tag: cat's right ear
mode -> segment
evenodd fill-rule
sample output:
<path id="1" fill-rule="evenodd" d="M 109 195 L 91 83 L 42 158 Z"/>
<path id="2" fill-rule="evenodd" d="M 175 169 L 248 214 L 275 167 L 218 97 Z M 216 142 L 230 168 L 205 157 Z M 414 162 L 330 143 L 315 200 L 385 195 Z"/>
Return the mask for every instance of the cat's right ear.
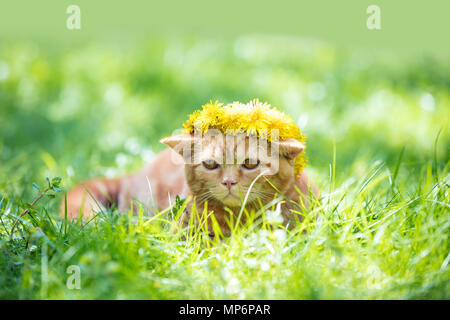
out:
<path id="1" fill-rule="evenodd" d="M 192 156 L 194 152 L 194 144 L 197 139 L 193 135 L 189 134 L 179 134 L 181 135 L 176 135 L 164 138 L 159 141 L 164 144 L 165 144 L 171 148 L 185 158 L 188 157 L 188 158 Z"/>
<path id="2" fill-rule="evenodd" d="M 174 149 L 179 145 L 185 145 L 193 143 L 194 139 L 194 136 L 189 134 L 181 134 L 179 135 L 171 136 L 161 139 L 160 142 L 167 145 L 173 149 Z"/>

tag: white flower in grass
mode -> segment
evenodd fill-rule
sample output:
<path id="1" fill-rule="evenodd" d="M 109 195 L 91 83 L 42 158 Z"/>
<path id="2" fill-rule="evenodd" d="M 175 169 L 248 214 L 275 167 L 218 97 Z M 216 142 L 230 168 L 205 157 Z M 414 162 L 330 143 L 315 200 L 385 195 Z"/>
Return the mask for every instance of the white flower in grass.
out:
<path id="1" fill-rule="evenodd" d="M 245 258 L 244 260 L 249 268 L 255 268 L 258 264 L 258 260 L 255 258 Z"/>
<path id="2" fill-rule="evenodd" d="M 262 265 L 260 266 L 262 271 L 268 271 L 270 268 L 270 264 L 268 262 L 264 261 L 260 264 Z"/>
<path id="3" fill-rule="evenodd" d="M 274 231 L 273 234 L 277 242 L 284 242 L 286 240 L 287 234 L 285 230 L 281 229 L 278 229 Z"/>
<path id="4" fill-rule="evenodd" d="M 275 210 L 270 210 L 266 211 L 266 222 L 267 222 L 271 224 L 280 224 L 283 222 L 283 218 L 281 214 L 281 203 L 278 203 Z"/>
<path id="5" fill-rule="evenodd" d="M 232 278 L 228 283 L 226 288 L 226 292 L 229 294 L 235 294 L 239 293 L 240 289 L 240 281 L 236 278 Z"/>

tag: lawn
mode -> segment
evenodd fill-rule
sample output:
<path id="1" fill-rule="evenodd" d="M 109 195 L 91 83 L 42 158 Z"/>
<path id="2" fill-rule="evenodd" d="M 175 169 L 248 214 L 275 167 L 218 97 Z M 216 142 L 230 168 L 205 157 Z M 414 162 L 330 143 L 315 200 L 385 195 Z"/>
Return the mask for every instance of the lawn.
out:
<path id="1" fill-rule="evenodd" d="M 232 39 L 174 37 L 152 38 L 120 45 L 106 41 L 79 45 L 53 46 L 37 42 L 2 41 L 0 49 L 0 299 L 434 299 L 450 299 L 449 123 L 450 115 L 450 62 L 434 56 L 343 49 L 321 42 L 288 37 L 244 36 Z M 158 141 L 180 127 L 188 114 L 210 100 L 245 102 L 258 98 L 291 115 L 307 137 L 308 171 L 321 190 L 321 201 L 293 231 L 279 227 L 273 207 L 259 213 L 258 224 L 242 226 L 229 238 L 210 240 L 200 232 L 184 237 L 170 231 L 173 216 L 178 217 L 180 205 L 151 217 L 144 209 L 135 217 L 112 210 L 101 213 L 88 223 L 72 222 L 58 216 L 59 203 L 68 189 L 82 180 L 98 176 L 114 177 L 137 170 L 165 147 Z M 74 265 L 80 276 L 79 286 L 72 276 Z M 31 205 L 40 194 L 44 196 Z"/>

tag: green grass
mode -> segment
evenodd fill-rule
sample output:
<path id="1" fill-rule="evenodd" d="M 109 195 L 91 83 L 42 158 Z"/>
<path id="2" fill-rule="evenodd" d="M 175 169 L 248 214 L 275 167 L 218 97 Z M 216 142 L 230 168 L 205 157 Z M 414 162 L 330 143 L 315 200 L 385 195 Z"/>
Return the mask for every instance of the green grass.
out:
<path id="1" fill-rule="evenodd" d="M 450 299 L 450 250 L 448 240 L 450 234 L 448 120 L 450 116 L 450 64 L 433 57 L 397 57 L 365 52 L 349 52 L 323 44 L 283 38 L 243 37 L 233 40 L 187 39 L 153 39 L 119 48 L 109 43 L 85 44 L 80 47 L 54 48 L 35 43 L 3 43 L 0 47 L 0 129 L 0 297 L 6 299 L 130 299 Z M 70 222 L 58 216 L 58 204 L 65 191 L 82 179 L 100 175 L 115 176 L 138 169 L 164 147 L 157 142 L 176 129 L 191 111 L 210 99 L 246 101 L 255 97 L 268 101 L 293 116 L 307 135 L 308 171 L 321 189 L 322 199 L 297 227 L 287 231 L 278 225 L 274 208 L 255 213 L 245 212 L 257 222 L 239 228 L 228 238 L 211 240 L 200 230 L 184 238 L 170 231 L 182 209 L 166 210 L 151 218 L 144 209 L 135 217 L 112 210 L 102 213 L 88 223 Z M 72 265 L 80 266 L 82 289 L 69 289 L 67 268 Z M 29 206 L 49 185 L 45 178 L 62 176 L 61 191 L 58 180 L 51 180 L 44 198 Z M 20 218 L 13 236 L 9 233 L 14 223 L 27 207 L 30 213 Z"/>

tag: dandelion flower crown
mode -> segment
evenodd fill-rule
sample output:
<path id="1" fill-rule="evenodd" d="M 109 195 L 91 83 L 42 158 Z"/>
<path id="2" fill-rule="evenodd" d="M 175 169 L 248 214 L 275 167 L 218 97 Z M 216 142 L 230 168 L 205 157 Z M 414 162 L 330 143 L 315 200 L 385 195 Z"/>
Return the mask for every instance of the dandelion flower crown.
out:
<path id="1" fill-rule="evenodd" d="M 266 138 L 270 143 L 272 136 L 267 134 L 270 130 L 277 129 L 279 134 L 279 139 L 284 140 L 288 138 L 292 138 L 304 143 L 306 138 L 291 117 L 273 108 L 268 103 L 261 103 L 257 98 L 246 104 L 235 102 L 225 105 L 217 101 L 213 103 L 212 101 L 202 106 L 202 110 L 196 110 L 183 125 L 187 133 L 199 132 L 203 134 L 210 129 L 216 129 L 224 133 L 231 132 L 235 134 L 246 132 L 248 135 L 252 134 Z M 299 175 L 306 165 L 306 158 L 303 150 L 296 158 L 294 164 L 294 169 L 295 175 Z"/>

